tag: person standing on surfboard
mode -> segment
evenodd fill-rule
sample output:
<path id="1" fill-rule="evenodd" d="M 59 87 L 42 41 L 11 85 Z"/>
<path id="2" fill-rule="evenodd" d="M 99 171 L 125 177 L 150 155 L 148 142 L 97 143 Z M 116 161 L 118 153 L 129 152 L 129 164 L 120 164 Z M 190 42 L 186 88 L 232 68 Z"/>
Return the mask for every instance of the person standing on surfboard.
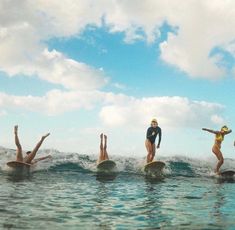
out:
<path id="1" fill-rule="evenodd" d="M 98 164 L 103 161 L 105 160 L 109 160 L 109 158 L 107 152 L 107 136 L 102 133 L 101 132 L 100 139 L 100 153 L 99 158 L 97 162 L 97 164 Z M 103 142 L 103 138 L 104 140 L 104 145 Z"/>
<path id="2" fill-rule="evenodd" d="M 147 158 L 147 163 L 149 163 L 153 161 L 155 155 L 155 151 L 156 147 L 155 146 L 155 142 L 157 135 L 159 135 L 158 144 L 157 143 L 157 148 L 160 148 L 161 138 L 162 134 L 161 129 L 158 125 L 158 123 L 156 119 L 152 119 L 151 124 L 147 131 L 145 145 L 148 153 Z"/>
<path id="3" fill-rule="evenodd" d="M 16 154 L 16 161 L 21 162 L 27 163 L 29 164 L 33 164 L 41 160 L 47 159 L 52 157 L 49 155 L 45 157 L 34 159 L 36 160 L 32 160 L 35 158 L 36 154 L 39 149 L 41 145 L 45 139 L 47 137 L 51 134 L 49 133 L 45 134 L 47 135 L 42 136 L 41 140 L 40 140 L 32 151 L 30 151 L 26 152 L 27 156 L 23 158 L 22 149 L 18 136 L 18 125 L 14 126 L 15 143 L 17 147 Z"/>
<path id="4" fill-rule="evenodd" d="M 230 131 L 227 126 L 223 126 L 220 131 L 215 131 L 210 129 L 204 128 L 202 128 L 202 130 L 215 134 L 215 140 L 214 144 L 212 148 L 212 151 L 216 156 L 218 160 L 218 162 L 214 171 L 218 174 L 220 173 L 220 168 L 224 162 L 223 154 L 222 154 L 221 150 L 221 146 L 223 139 L 224 141 L 224 136 L 232 132 L 231 128 Z"/>

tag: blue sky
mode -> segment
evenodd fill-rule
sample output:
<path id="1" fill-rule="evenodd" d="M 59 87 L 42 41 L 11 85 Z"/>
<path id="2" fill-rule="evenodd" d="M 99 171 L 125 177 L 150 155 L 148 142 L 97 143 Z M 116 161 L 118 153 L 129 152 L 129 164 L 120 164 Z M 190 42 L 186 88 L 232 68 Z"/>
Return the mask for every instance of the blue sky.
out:
<path id="1" fill-rule="evenodd" d="M 102 131 L 108 134 L 110 155 L 146 156 L 144 144 L 146 130 L 152 118 L 156 116 L 163 131 L 162 145 L 158 155 L 182 155 L 196 157 L 209 157 L 214 136 L 201 131 L 202 127 L 217 129 L 226 124 L 233 129 L 235 109 L 234 103 L 235 95 L 234 89 L 235 73 L 235 32 L 231 30 L 235 24 L 232 10 L 235 6 L 233 2 L 208 1 L 172 1 L 171 5 L 163 1 L 80 1 L 71 0 L 61 2 L 53 1 L 36 1 L 33 6 L 27 1 L 17 2 L 1 1 L 0 6 L 0 50 L 1 54 L 0 61 L 0 122 L 2 133 L 1 146 L 15 148 L 13 140 L 13 126 L 18 123 L 23 146 L 26 150 L 32 148 L 40 136 L 50 130 L 51 134 L 43 148 L 52 148 L 64 151 L 92 154 L 98 153 L 99 135 Z M 226 157 L 234 157 L 234 133 L 225 138 L 223 149 Z M 182 8 L 177 7 L 180 2 Z M 18 6 L 22 9 L 19 13 Z"/>

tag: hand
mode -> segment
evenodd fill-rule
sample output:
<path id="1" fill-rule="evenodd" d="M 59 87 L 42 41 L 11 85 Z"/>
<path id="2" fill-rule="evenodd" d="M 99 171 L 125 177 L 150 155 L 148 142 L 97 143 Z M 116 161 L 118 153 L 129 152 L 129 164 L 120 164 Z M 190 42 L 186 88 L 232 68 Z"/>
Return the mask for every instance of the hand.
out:
<path id="1" fill-rule="evenodd" d="M 160 148 L 160 145 L 157 145 L 157 149 Z"/>

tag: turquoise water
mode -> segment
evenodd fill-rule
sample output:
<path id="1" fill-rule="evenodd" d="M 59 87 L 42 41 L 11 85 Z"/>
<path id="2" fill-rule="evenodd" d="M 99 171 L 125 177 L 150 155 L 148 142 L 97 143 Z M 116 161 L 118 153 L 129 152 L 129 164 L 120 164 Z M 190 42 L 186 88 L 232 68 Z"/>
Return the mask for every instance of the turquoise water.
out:
<path id="1" fill-rule="evenodd" d="M 53 155 L 53 159 L 38 164 L 30 173 L 20 174 L 11 174 L 4 164 L 14 156 L 14 150 L 0 148 L 1 159 L 0 184 L 1 188 L 0 199 L 0 229 L 235 229 L 235 178 L 229 179 L 221 179 L 212 175 L 212 167 L 214 162 L 203 160 L 204 161 L 182 157 L 168 157 L 162 158 L 166 163 L 165 176 L 161 179 L 147 179 L 142 172 L 143 159 L 137 159 L 114 157 L 120 172 L 109 177 L 105 176 L 99 177 L 95 170 L 95 156 L 87 156 L 74 153 L 63 153 L 53 150 L 46 150 Z M 227 159 L 223 168 L 235 169 L 235 159 Z"/>

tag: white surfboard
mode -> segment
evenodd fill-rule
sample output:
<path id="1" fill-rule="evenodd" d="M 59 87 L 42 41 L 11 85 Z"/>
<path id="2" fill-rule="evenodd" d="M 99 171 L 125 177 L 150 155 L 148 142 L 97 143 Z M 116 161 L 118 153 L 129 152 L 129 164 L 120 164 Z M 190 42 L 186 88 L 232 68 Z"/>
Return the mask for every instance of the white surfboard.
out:
<path id="1" fill-rule="evenodd" d="M 14 161 L 9 161 L 11 162 L 7 162 L 7 166 L 11 168 L 11 169 L 18 170 L 26 170 L 24 169 L 29 170 L 31 165 L 31 164 L 26 163 L 22 162 Z"/>
<path id="2" fill-rule="evenodd" d="M 146 175 L 155 176 L 161 176 L 163 173 L 163 168 L 165 167 L 165 163 L 161 161 L 155 161 L 151 162 L 147 164 L 144 166 L 144 170 L 146 174 Z"/>
<path id="3" fill-rule="evenodd" d="M 100 172 L 109 172 L 109 171 L 111 172 L 115 170 L 116 170 L 116 163 L 114 161 L 110 160 L 103 160 L 105 161 L 101 161 L 97 166 L 97 170 Z"/>

